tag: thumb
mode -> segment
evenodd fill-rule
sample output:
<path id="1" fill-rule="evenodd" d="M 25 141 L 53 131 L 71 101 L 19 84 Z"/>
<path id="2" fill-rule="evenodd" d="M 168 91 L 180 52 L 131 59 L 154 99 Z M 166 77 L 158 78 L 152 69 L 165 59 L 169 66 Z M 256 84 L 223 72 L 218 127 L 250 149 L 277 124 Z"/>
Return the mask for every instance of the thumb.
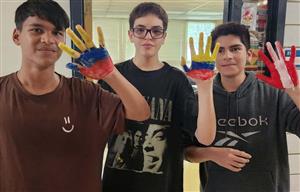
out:
<path id="1" fill-rule="evenodd" d="M 77 72 L 81 71 L 80 70 L 81 67 L 82 69 L 82 66 L 78 64 L 74 63 L 67 63 L 66 66 L 66 68 L 73 70 Z"/>
<path id="2" fill-rule="evenodd" d="M 190 70 L 186 64 L 186 61 L 185 57 L 182 56 L 181 59 L 181 65 L 183 68 L 185 72 L 189 72 Z"/>
<path id="3" fill-rule="evenodd" d="M 272 84 L 272 79 L 269 77 L 262 74 L 256 74 L 256 77 L 261 80 L 269 84 Z"/>
<path id="4" fill-rule="evenodd" d="M 66 64 L 66 66 L 67 68 L 75 71 L 82 74 L 84 76 L 88 77 L 90 73 L 89 72 L 88 68 L 86 67 L 84 67 L 78 64 L 74 63 L 70 63 Z"/>
<path id="5" fill-rule="evenodd" d="M 256 77 L 261 80 L 276 88 L 282 89 L 283 87 L 281 80 L 278 78 L 279 79 L 274 79 L 269 77 L 262 74 L 257 74 Z"/>

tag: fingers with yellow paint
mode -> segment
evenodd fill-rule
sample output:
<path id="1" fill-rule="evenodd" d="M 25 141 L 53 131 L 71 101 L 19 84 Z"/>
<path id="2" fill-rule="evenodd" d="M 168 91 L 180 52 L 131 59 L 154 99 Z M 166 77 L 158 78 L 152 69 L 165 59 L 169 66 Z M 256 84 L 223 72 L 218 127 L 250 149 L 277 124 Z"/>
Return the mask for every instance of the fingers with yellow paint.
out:
<path id="1" fill-rule="evenodd" d="M 105 47 L 104 35 L 102 30 L 101 27 L 98 26 L 97 29 L 98 38 L 99 46 L 104 47 Z"/>
<path id="2" fill-rule="evenodd" d="M 204 40 L 203 42 L 204 37 L 204 33 L 202 31 L 199 35 L 199 49 L 198 47 L 199 52 L 200 53 L 196 54 L 194 46 L 193 38 L 190 37 L 189 39 L 189 43 L 191 52 L 192 60 L 198 62 L 203 62 L 208 61 L 208 62 L 217 60 L 216 59 L 217 55 L 220 46 L 219 43 L 216 43 L 215 47 L 212 54 L 211 53 L 212 37 L 210 36 L 208 36 L 205 51 L 205 53 L 203 48 L 204 46 Z"/>
<path id="3" fill-rule="evenodd" d="M 192 57 L 196 55 L 194 44 L 193 38 L 191 36 L 189 39 L 189 44 L 191 55 Z"/>
<path id="4" fill-rule="evenodd" d="M 217 55 L 219 51 L 220 45 L 219 43 L 216 43 L 212 54 L 211 56 L 211 60 L 214 61 L 216 60 Z"/>
<path id="5" fill-rule="evenodd" d="M 95 46 L 92 40 L 88 34 L 82 27 L 81 25 L 76 25 L 75 27 L 84 41 L 85 42 L 85 46 L 89 49 L 93 47 L 95 47 Z"/>
<path id="6" fill-rule="evenodd" d="M 58 46 L 61 50 L 65 52 L 70 56 L 71 56 L 71 57 L 76 59 L 80 57 L 80 53 L 69 47 L 65 44 L 61 42 L 58 44 Z"/>
<path id="7" fill-rule="evenodd" d="M 211 52 L 210 51 L 212 40 L 211 36 L 208 36 L 207 41 L 205 53 L 205 57 L 208 59 L 209 59 L 211 54 L 210 55 Z"/>
<path id="8" fill-rule="evenodd" d="M 198 44 L 199 44 L 198 50 L 199 50 L 198 54 L 201 56 L 204 55 L 204 49 L 203 51 L 204 41 L 204 34 L 202 31 L 199 35 L 199 40 Z"/>
<path id="9" fill-rule="evenodd" d="M 83 52 L 87 49 L 85 45 L 78 37 L 69 27 L 67 30 L 66 28 L 66 31 L 67 35 L 71 38 L 72 42 L 76 45 L 76 47 L 82 51 Z"/>

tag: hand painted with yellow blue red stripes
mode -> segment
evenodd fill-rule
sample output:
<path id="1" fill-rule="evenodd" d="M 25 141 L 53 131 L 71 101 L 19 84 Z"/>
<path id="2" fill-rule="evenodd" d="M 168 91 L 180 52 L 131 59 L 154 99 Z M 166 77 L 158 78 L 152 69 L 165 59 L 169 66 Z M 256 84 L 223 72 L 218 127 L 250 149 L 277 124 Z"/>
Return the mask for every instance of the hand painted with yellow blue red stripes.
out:
<path id="1" fill-rule="evenodd" d="M 181 64 L 186 74 L 194 79 L 199 79 L 204 80 L 209 79 L 214 76 L 215 72 L 214 73 L 215 66 L 215 62 L 216 58 L 219 48 L 219 43 L 216 43 L 215 47 L 212 54 L 211 54 L 210 50 L 212 41 L 211 36 L 208 37 L 207 42 L 205 53 L 203 49 L 204 45 L 203 41 L 204 35 L 202 31 L 199 35 L 199 44 L 198 53 L 197 55 L 195 50 L 193 38 L 189 38 L 189 43 L 191 54 L 192 63 L 190 68 L 186 65 L 186 61 L 184 57 L 181 58 Z"/>
<path id="2" fill-rule="evenodd" d="M 80 53 L 72 49 L 63 43 L 59 43 L 59 47 L 69 55 L 79 61 L 82 65 L 72 63 L 68 63 L 66 67 L 73 70 L 79 71 L 83 75 L 90 78 L 95 79 L 102 79 L 106 77 L 110 73 L 113 71 L 114 66 L 108 52 L 104 47 L 104 40 L 103 33 L 100 27 L 97 27 L 98 37 L 100 47 L 96 49 L 96 47 L 87 33 L 80 25 L 76 25 L 76 28 L 84 42 L 84 43 L 80 40 L 74 32 L 69 28 L 66 31 L 67 34 L 71 39 L 76 46 L 82 53 Z"/>

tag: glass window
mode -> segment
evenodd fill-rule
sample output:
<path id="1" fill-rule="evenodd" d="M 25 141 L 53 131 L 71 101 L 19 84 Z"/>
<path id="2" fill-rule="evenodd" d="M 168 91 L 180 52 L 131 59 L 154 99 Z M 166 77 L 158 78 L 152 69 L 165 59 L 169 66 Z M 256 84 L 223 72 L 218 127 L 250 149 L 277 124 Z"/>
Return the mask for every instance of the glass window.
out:
<path id="1" fill-rule="evenodd" d="M 197 53 L 198 53 L 199 37 L 199 33 L 202 32 L 204 33 L 204 47 L 206 46 L 207 38 L 216 25 L 214 22 L 188 22 L 187 27 L 187 39 L 191 37 L 194 39 L 194 44 L 196 52 Z M 187 61 L 190 62 L 191 60 L 191 55 L 189 45 L 187 40 Z"/>

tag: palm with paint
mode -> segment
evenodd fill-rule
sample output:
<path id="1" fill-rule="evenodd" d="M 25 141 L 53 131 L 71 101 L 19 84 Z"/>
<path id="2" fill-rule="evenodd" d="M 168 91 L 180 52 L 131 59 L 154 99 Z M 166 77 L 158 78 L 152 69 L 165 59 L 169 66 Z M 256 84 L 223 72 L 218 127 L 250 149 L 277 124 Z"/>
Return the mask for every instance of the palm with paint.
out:
<path id="1" fill-rule="evenodd" d="M 266 45 L 268 51 L 271 57 L 272 61 L 261 51 L 259 51 L 259 54 L 262 59 L 270 71 L 271 77 L 266 76 L 262 74 L 257 74 L 257 78 L 262 80 L 274 87 L 281 89 L 287 89 L 296 87 L 299 83 L 299 81 L 295 64 L 296 49 L 294 45 L 291 48 L 291 55 L 289 60 L 286 59 L 284 53 L 283 49 L 281 45 L 278 41 L 275 41 L 275 46 L 277 50 L 278 55 L 276 53 L 272 46 L 270 42 L 267 42 Z"/>
<path id="2" fill-rule="evenodd" d="M 104 47 L 104 38 L 103 33 L 100 27 L 97 27 L 98 38 L 99 44 L 99 48 L 96 47 L 87 33 L 80 25 L 76 25 L 76 28 L 82 38 L 84 42 L 82 42 L 76 34 L 69 28 L 66 31 L 67 34 L 71 39 L 76 46 L 82 53 L 80 53 L 69 47 L 63 43 L 59 43 L 58 47 L 64 51 L 73 58 L 80 62 L 81 65 L 72 63 L 68 63 L 66 67 L 73 70 L 79 71 L 83 75 L 90 78 L 99 80 L 104 78 L 114 70 L 114 66 L 108 52 Z"/>
<path id="3" fill-rule="evenodd" d="M 181 58 L 181 66 L 182 64 L 184 70 L 188 76 L 194 79 L 198 79 L 205 80 L 209 79 L 214 76 L 215 63 L 216 57 L 220 46 L 217 42 L 211 55 L 210 47 L 211 49 L 212 39 L 210 35 L 207 39 L 207 41 L 205 53 L 203 49 L 204 45 L 203 41 L 204 37 L 204 35 L 202 31 L 199 35 L 199 42 L 198 53 L 197 55 L 194 46 L 194 42 L 193 38 L 189 38 L 189 47 L 190 47 L 192 63 L 190 68 L 186 65 L 186 61 L 184 57 Z"/>

